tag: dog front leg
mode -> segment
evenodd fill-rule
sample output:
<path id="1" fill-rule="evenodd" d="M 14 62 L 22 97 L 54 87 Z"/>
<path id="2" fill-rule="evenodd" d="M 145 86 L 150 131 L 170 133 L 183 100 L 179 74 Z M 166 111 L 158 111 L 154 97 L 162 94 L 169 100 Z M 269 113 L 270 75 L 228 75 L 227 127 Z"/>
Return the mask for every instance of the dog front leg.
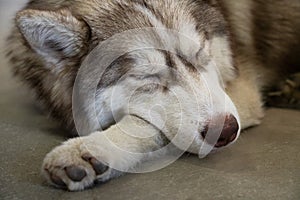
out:
<path id="1" fill-rule="evenodd" d="M 235 80 L 229 83 L 227 87 L 226 91 L 234 103 L 238 111 L 241 122 L 242 128 L 243 129 L 254 126 L 259 125 L 261 121 L 264 116 L 264 111 L 262 98 L 259 79 L 258 79 L 256 74 L 250 69 L 241 69 L 240 72 L 240 76 Z"/>
<path id="2" fill-rule="evenodd" d="M 131 171 L 144 159 L 146 154 L 160 148 L 162 144 L 160 136 L 160 131 L 145 121 L 134 116 L 129 115 L 124 117 L 119 123 L 102 132 L 95 132 L 90 135 L 69 140 L 51 151 L 45 158 L 42 169 L 43 173 L 48 181 L 55 186 L 67 188 L 72 191 L 78 190 L 82 190 L 93 185 L 95 181 L 102 182 L 119 176 L 125 172 Z"/>

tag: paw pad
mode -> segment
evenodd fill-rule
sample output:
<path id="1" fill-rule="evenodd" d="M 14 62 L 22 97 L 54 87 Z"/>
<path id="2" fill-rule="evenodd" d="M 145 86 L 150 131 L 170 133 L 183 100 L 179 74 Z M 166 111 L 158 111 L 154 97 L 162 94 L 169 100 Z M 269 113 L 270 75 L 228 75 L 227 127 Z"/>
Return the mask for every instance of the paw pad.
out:
<path id="1" fill-rule="evenodd" d="M 85 170 L 79 167 L 75 166 L 70 166 L 65 168 L 65 171 L 67 175 L 71 180 L 75 182 L 79 182 L 85 177 L 86 177 L 87 174 Z"/>

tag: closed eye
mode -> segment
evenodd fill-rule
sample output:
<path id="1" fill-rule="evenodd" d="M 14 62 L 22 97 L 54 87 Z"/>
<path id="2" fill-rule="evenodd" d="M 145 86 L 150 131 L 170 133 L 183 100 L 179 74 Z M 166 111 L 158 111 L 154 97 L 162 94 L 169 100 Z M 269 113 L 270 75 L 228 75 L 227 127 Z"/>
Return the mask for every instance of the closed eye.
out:
<path id="1" fill-rule="evenodd" d="M 196 54 L 196 57 L 198 57 L 202 54 L 203 54 L 204 47 L 201 47 Z"/>
<path id="2" fill-rule="evenodd" d="M 205 68 L 202 66 L 207 66 L 209 62 L 210 62 L 212 58 L 210 54 L 209 56 L 208 52 L 207 54 L 204 49 L 205 49 L 205 47 L 201 47 L 203 48 L 200 48 L 198 52 L 196 53 L 196 57 L 197 63 L 203 67 L 201 68 Z"/>
<path id="3" fill-rule="evenodd" d="M 193 72 L 197 72 L 198 70 L 202 70 L 206 69 L 204 67 L 197 63 L 197 65 L 195 65 L 191 62 L 190 62 L 188 58 L 181 53 L 179 52 L 177 52 L 177 56 L 182 63 L 186 66 L 189 71 Z"/>

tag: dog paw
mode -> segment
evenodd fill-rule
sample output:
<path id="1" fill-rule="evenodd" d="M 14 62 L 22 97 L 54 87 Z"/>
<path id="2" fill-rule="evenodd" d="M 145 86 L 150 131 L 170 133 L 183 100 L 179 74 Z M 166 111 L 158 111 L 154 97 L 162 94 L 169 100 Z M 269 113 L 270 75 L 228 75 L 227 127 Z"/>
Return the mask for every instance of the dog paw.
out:
<path id="1" fill-rule="evenodd" d="M 242 123 L 243 127 L 241 128 L 245 129 L 251 127 L 256 126 L 261 124 L 263 119 L 265 115 L 263 108 L 264 107 L 253 107 L 253 110 L 249 111 L 243 118 Z"/>
<path id="2" fill-rule="evenodd" d="M 251 99 L 246 99 L 240 98 L 244 100 L 240 101 L 235 101 L 239 103 L 237 104 L 236 105 L 238 109 L 240 119 L 242 127 L 240 128 L 244 129 L 259 125 L 260 125 L 265 115 L 265 111 L 263 106 L 263 102 L 261 100 L 259 93 L 253 93 L 253 95 Z"/>
<path id="3" fill-rule="evenodd" d="M 244 129 L 259 125 L 260 125 L 265 115 L 265 111 L 263 106 L 263 102 L 261 100 L 259 93 L 256 94 L 256 96 L 254 92 L 253 95 L 251 99 L 243 99 L 243 96 L 241 99 L 243 100 L 239 101 L 235 101 L 239 103 L 237 104 L 236 104 L 239 114 L 242 127 L 240 128 Z"/>
<path id="4" fill-rule="evenodd" d="M 45 158 L 43 163 L 42 172 L 48 182 L 56 187 L 67 189 L 71 191 L 82 190 L 89 187 L 93 186 L 95 182 L 103 182 L 108 180 L 112 177 L 113 169 L 109 168 L 107 164 L 100 161 L 96 157 L 100 155 L 104 155 L 106 152 L 99 152 L 99 149 L 95 149 L 94 145 L 89 141 L 86 140 L 86 138 L 76 138 L 68 141 L 52 150 Z"/>

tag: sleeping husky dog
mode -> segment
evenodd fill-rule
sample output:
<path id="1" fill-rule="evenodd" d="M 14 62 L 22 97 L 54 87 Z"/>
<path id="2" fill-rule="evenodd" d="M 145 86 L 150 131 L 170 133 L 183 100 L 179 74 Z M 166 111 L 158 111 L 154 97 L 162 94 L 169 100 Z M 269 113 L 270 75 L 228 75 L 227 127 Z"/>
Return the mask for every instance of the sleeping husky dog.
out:
<path id="1" fill-rule="evenodd" d="M 93 185 L 97 182 L 103 182 L 119 176 L 125 172 L 146 172 L 161 168 L 176 159 L 184 152 L 191 152 L 203 157 L 212 151 L 216 151 L 235 143 L 242 129 L 260 124 L 264 114 L 263 108 L 264 92 L 273 87 L 286 76 L 299 70 L 300 62 L 300 2 L 296 0 L 283 1 L 275 0 L 163 0 L 31 0 L 25 8 L 17 13 L 15 20 L 16 25 L 8 39 L 7 54 L 12 64 L 14 73 L 32 88 L 38 98 L 53 117 L 72 132 L 82 136 L 67 141 L 50 152 L 45 158 L 42 169 L 44 177 L 53 185 L 71 190 L 82 190 Z"/>

